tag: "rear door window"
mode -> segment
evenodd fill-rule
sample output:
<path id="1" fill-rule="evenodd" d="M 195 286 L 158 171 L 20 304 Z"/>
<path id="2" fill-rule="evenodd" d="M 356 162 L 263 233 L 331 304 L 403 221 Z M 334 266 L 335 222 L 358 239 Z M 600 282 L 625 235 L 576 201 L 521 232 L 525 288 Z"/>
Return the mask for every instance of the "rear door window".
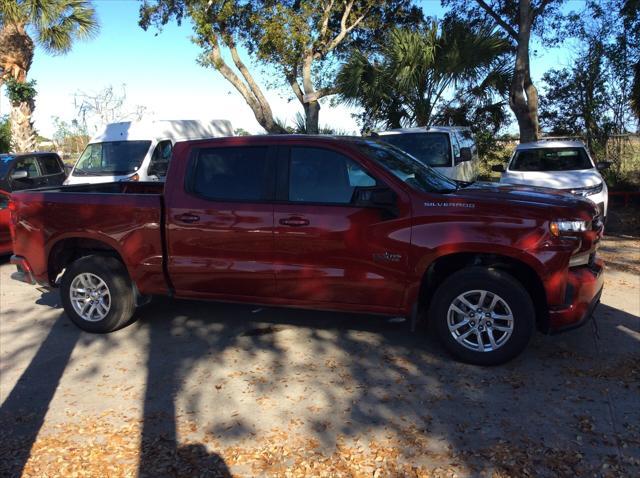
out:
<path id="1" fill-rule="evenodd" d="M 351 204 L 354 192 L 357 187 L 372 187 L 376 185 L 376 180 L 371 176 L 356 162 L 344 155 L 327 149 L 318 148 L 292 147 L 291 151 L 289 171 L 289 201 L 329 204 Z"/>
<path id="2" fill-rule="evenodd" d="M 56 156 L 50 155 L 52 156 L 43 156 L 39 157 L 40 164 L 43 175 L 51 175 L 62 174 L 63 170 Z"/>
<path id="3" fill-rule="evenodd" d="M 273 189 L 273 176 L 267 156 L 268 148 L 264 147 L 235 147 L 204 149 L 200 151 L 190 174 L 189 183 L 189 188 L 192 193 L 205 199 L 220 201 L 249 201 L 258 202 L 270 199 Z"/>

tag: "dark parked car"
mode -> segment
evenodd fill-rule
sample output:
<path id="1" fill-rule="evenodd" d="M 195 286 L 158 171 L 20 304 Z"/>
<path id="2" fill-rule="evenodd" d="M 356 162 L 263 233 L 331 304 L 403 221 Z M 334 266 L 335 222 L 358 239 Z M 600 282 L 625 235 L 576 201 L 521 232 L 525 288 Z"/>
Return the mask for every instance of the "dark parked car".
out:
<path id="1" fill-rule="evenodd" d="M 58 186 L 62 184 L 66 176 L 64 164 L 60 158 L 56 153 L 44 152 L 35 152 L 37 153 L 5 154 L 0 155 L 0 189 L 11 193 L 18 190 L 29 189 L 51 186 Z"/>
<path id="2" fill-rule="evenodd" d="M 83 330 L 105 333 L 126 325 L 145 296 L 162 294 L 180 297 L 407 316 L 414 323 L 424 310 L 444 345 L 459 359 L 481 364 L 506 362 L 524 349 L 536 327 L 547 332 L 574 327 L 584 322 L 598 303 L 603 284 L 603 265 L 595 253 L 604 229 L 595 204 L 569 193 L 492 183 L 459 183 L 445 177 L 400 150 L 379 141 L 365 139 L 276 135 L 179 142 L 175 145 L 166 183 L 112 183 L 68 186 L 14 193 L 10 207 L 15 235 L 12 262 L 19 267 L 15 279 L 61 287 L 61 299 L 68 316 Z"/>
<path id="3" fill-rule="evenodd" d="M 66 175 L 64 165 L 59 156 L 54 153 L 43 152 L 39 153 L 9 154 L 0 154 L 0 255 L 8 254 L 12 251 L 8 220 L 9 222 L 8 201 L 10 193 L 19 190 L 62 185 Z"/>

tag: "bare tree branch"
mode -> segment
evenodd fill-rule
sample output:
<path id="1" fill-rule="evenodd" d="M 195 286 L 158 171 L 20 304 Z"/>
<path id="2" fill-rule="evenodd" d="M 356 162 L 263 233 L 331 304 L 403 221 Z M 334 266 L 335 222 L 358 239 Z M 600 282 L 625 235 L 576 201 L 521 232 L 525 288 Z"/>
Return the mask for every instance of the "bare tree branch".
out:
<path id="1" fill-rule="evenodd" d="M 339 91 L 334 87 L 326 87 L 318 90 L 309 94 L 304 94 L 304 102 L 311 102 L 319 100 L 321 98 L 335 94 Z"/>
<path id="2" fill-rule="evenodd" d="M 226 43 L 229 48 L 234 63 L 242 75 L 250 89 L 259 102 L 265 114 L 272 116 L 272 113 L 268 102 L 261 89 L 239 56 L 235 43 L 231 38 Z"/>
<path id="3" fill-rule="evenodd" d="M 476 0 L 479 6 L 501 26 L 505 31 L 508 34 L 517 41 L 518 39 L 518 34 L 514 28 L 512 27 L 503 19 L 483 0 Z"/>
<path id="4" fill-rule="evenodd" d="M 291 71 L 286 74 L 287 79 L 295 95 L 300 102 L 304 104 L 304 94 L 296 78 L 295 71 Z"/>
<path id="5" fill-rule="evenodd" d="M 314 58 L 317 59 L 327 54 L 337 47 L 352 30 L 358 26 L 365 18 L 370 9 L 370 7 L 365 10 L 351 25 L 348 25 L 348 19 L 354 4 L 354 0 L 350 0 L 346 4 L 340 22 L 340 30 L 327 46 L 315 52 Z"/>
<path id="6" fill-rule="evenodd" d="M 319 37 L 321 40 L 325 38 L 328 30 L 328 24 L 331 12 L 335 0 L 330 0 L 325 6 L 323 13 L 321 22 L 321 26 L 319 34 Z"/>

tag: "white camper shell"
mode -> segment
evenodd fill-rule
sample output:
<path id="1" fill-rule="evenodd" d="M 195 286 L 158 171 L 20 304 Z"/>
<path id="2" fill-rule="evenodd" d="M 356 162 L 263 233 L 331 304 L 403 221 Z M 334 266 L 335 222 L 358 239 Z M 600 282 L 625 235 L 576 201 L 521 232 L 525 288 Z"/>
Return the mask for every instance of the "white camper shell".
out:
<path id="1" fill-rule="evenodd" d="M 91 139 L 66 180 L 64 184 L 81 184 L 126 181 L 164 181 L 171 157 L 173 146 L 177 141 L 204 139 L 218 137 L 233 136 L 232 124 L 227 120 L 158 120 L 148 121 L 144 121 L 111 123 L 107 125 Z"/>

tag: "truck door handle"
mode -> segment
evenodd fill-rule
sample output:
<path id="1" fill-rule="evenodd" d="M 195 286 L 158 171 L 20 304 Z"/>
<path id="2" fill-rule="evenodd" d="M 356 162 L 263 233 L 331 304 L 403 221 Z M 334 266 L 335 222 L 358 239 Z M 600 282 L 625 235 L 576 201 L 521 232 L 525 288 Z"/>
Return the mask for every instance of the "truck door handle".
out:
<path id="1" fill-rule="evenodd" d="M 309 220 L 304 218 L 298 217 L 290 217 L 288 218 L 284 218 L 279 220 L 280 225 L 285 225 L 295 227 L 297 227 L 309 225 Z"/>
<path id="2" fill-rule="evenodd" d="M 191 223 L 199 222 L 200 218 L 198 215 L 186 213 L 176 217 L 176 219 L 180 221 L 180 222 Z"/>

